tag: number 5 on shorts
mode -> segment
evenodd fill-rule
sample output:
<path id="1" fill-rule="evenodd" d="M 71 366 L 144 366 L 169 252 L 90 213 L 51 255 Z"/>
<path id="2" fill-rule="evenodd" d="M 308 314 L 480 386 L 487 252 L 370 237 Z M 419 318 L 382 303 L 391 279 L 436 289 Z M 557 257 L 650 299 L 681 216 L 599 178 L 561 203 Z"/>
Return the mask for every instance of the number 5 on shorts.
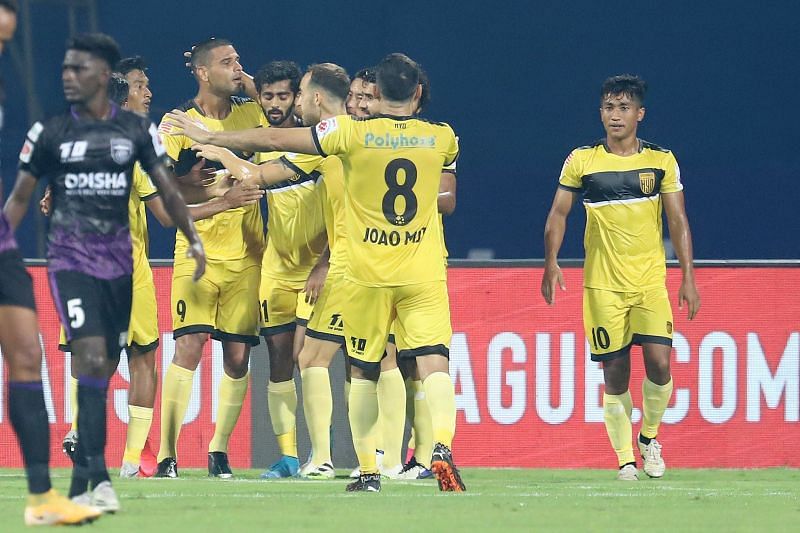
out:
<path id="1" fill-rule="evenodd" d="M 76 329 L 81 327 L 85 322 L 85 314 L 82 308 L 82 299 L 78 298 L 67 300 L 67 309 L 68 315 L 71 320 L 70 323 L 70 327 Z"/>

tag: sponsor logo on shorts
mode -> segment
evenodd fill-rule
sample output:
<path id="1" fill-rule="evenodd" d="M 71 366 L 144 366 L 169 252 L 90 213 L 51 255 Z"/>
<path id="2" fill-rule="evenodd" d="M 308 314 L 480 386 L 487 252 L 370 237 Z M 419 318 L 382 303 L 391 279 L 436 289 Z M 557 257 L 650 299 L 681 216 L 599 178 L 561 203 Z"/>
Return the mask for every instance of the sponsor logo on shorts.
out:
<path id="1" fill-rule="evenodd" d="M 666 324 L 666 329 L 668 334 L 672 334 L 673 330 L 673 325 L 671 321 L 667 321 Z"/>

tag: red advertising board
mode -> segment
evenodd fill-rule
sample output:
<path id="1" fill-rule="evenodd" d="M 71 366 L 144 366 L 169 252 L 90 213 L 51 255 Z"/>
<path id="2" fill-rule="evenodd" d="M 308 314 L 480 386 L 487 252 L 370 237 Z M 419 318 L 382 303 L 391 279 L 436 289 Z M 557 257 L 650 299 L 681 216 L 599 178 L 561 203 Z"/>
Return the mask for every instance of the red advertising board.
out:
<path id="1" fill-rule="evenodd" d="M 597 364 L 590 361 L 582 326 L 582 269 L 564 269 L 567 292 L 557 292 L 555 306 L 547 307 L 539 293 L 542 269 L 535 268 L 450 269 L 450 290 L 454 335 L 451 345 L 451 372 L 456 382 L 458 413 L 457 435 L 454 446 L 459 464 L 474 466 L 565 467 L 613 467 L 616 459 L 605 432 L 602 410 L 602 372 Z M 668 285 L 674 313 L 675 334 L 672 369 L 675 391 L 659 435 L 667 464 L 678 467 L 737 467 L 800 466 L 795 444 L 800 438 L 798 395 L 800 347 L 800 268 L 699 268 L 696 275 L 703 307 L 691 323 L 676 304 L 681 271 L 669 268 Z M 631 390 L 635 406 L 641 408 L 642 350 L 633 348 Z M 634 434 L 639 428 L 640 411 L 634 411 Z"/>
<path id="2" fill-rule="evenodd" d="M 581 322 L 582 272 L 580 268 L 564 268 L 567 292 L 558 292 L 556 304 L 549 308 L 539 296 L 540 267 L 450 268 L 449 281 L 454 336 L 451 345 L 451 373 L 456 385 L 458 421 L 454 450 L 460 466 L 544 467 L 613 467 L 616 461 L 604 430 L 602 410 L 602 370 L 590 360 Z M 691 323 L 677 305 L 680 271 L 668 270 L 668 285 L 674 310 L 675 335 L 672 365 L 675 391 L 659 436 L 668 465 L 691 467 L 739 467 L 800 466 L 800 459 L 789 444 L 800 440 L 800 268 L 709 267 L 697 269 L 697 282 L 704 302 L 699 314 Z M 68 375 L 64 356 L 57 351 L 58 325 L 42 267 L 32 267 L 47 365 L 44 372 L 51 427 L 54 465 L 67 466 L 66 457 L 58 451 L 60 440 L 69 427 L 70 408 L 64 393 Z M 213 433 L 216 386 L 221 370 L 221 349 L 207 346 L 179 444 L 180 465 L 199 468 L 205 465 L 207 445 Z M 118 465 L 124 448 L 127 393 L 125 367 L 112 381 L 109 392 L 109 435 L 107 459 L 110 465 Z M 162 341 L 157 356 L 160 375 L 173 354 L 170 312 L 170 267 L 154 268 Z M 249 395 L 231 442 L 231 461 L 238 467 L 249 466 L 252 441 Z M 0 466 L 22 465 L 8 420 L 4 389 L 0 397 Z M 631 386 L 635 406 L 641 408 L 642 351 L 634 347 Z M 150 438 L 157 450 L 159 419 L 157 408 Z M 640 410 L 634 410 L 634 431 L 639 428 Z"/>

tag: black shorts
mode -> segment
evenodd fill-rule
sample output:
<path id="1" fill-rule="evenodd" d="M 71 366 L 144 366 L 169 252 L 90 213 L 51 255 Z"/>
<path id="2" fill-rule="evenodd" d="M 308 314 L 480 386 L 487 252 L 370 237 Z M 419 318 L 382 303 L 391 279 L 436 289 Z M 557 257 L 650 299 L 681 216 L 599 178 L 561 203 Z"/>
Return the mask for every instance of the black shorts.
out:
<path id="1" fill-rule="evenodd" d="M 36 310 L 33 289 L 32 279 L 24 265 L 20 251 L 16 248 L 0 253 L 0 306 L 18 306 Z"/>
<path id="2" fill-rule="evenodd" d="M 70 271 L 58 271 L 49 275 L 51 289 L 61 323 L 64 327 L 68 341 L 86 337 L 103 336 L 110 342 L 119 342 L 120 348 L 126 345 L 126 337 L 130 319 L 132 300 L 132 276 L 128 275 L 108 280 L 101 279 L 78 272 Z"/>

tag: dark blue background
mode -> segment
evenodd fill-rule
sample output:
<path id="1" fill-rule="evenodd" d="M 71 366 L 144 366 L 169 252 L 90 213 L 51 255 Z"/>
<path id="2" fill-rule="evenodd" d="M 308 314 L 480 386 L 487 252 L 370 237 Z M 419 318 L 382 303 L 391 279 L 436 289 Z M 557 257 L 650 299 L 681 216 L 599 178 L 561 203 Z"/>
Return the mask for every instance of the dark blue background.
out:
<path id="1" fill-rule="evenodd" d="M 673 149 L 681 165 L 697 258 L 798 258 L 798 159 L 796 141 L 800 10 L 795 2 L 643 2 L 613 3 L 579 0 L 568 2 L 386 2 L 382 3 L 314 2 L 277 3 L 251 0 L 175 2 L 141 0 L 98 2 L 100 29 L 117 37 L 125 55 L 142 54 L 149 62 L 154 101 L 153 117 L 193 96 L 196 88 L 180 56 L 192 43 L 212 35 L 233 39 L 248 71 L 271 59 L 292 59 L 303 65 L 319 61 L 334 61 L 352 71 L 377 62 L 387 52 L 404 51 L 424 65 L 432 78 L 433 100 L 428 116 L 451 123 L 461 138 L 457 212 L 445 222 L 451 255 L 464 258 L 470 248 L 493 248 L 498 258 L 542 257 L 542 230 L 563 159 L 572 148 L 603 136 L 598 117 L 598 86 L 608 75 L 629 72 L 643 76 L 651 86 L 640 137 Z M 47 112 L 63 109 L 59 75 L 67 29 L 65 14 L 52 5 L 35 9 L 37 86 Z M 12 185 L 15 156 L 27 127 L 25 100 L 8 56 L 2 59 L 8 93 L 3 157 L 6 195 Z M 582 257 L 583 208 L 575 206 L 561 257 Z M 153 257 L 171 257 L 172 236 L 151 220 Z M 36 256 L 35 226 L 30 215 L 18 235 L 26 256 Z"/>

